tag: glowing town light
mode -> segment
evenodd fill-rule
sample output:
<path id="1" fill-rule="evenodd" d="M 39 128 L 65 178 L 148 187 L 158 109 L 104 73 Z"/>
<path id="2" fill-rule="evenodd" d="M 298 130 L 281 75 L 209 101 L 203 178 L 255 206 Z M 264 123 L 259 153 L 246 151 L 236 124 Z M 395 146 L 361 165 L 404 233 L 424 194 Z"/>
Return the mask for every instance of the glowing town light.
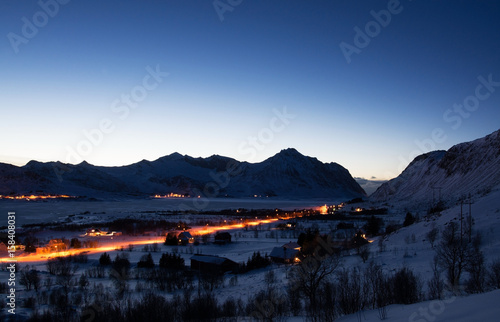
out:
<path id="1" fill-rule="evenodd" d="M 34 200 L 51 199 L 60 199 L 75 198 L 75 197 L 67 195 L 35 195 L 31 194 L 33 195 L 26 195 L 8 196 L 0 195 L 0 199 L 21 200 L 26 200 L 30 201 Z"/>
<path id="2" fill-rule="evenodd" d="M 174 193 L 170 193 L 165 195 L 156 194 L 155 193 L 154 198 L 159 199 L 176 198 L 184 198 L 188 197 L 188 196 L 180 194 Z"/>

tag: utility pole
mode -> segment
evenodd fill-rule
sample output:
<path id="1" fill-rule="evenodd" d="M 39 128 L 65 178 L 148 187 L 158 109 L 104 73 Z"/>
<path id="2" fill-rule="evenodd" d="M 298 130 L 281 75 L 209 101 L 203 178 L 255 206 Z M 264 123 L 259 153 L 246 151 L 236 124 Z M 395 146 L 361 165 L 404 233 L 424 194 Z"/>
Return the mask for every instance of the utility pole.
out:
<path id="1" fill-rule="evenodd" d="M 437 204 L 438 203 L 440 203 L 441 199 L 441 191 L 442 187 L 432 186 L 431 185 L 431 189 L 433 189 L 433 199 L 432 206 L 435 211 Z M 436 190 L 438 190 L 438 201 L 436 204 Z"/>
<path id="2" fill-rule="evenodd" d="M 463 219 L 463 198 L 461 198 L 460 203 L 461 207 L 460 220 L 460 230 L 461 232 L 460 237 L 460 241 L 462 245 L 463 231 L 463 227 L 462 229 L 463 223 L 462 225 Z"/>
<path id="3" fill-rule="evenodd" d="M 469 214 L 468 218 L 469 226 L 469 243 L 471 242 L 472 238 L 472 219 L 471 206 L 472 202 L 471 195 L 470 192 L 468 198 L 467 203 L 469 206 Z"/>

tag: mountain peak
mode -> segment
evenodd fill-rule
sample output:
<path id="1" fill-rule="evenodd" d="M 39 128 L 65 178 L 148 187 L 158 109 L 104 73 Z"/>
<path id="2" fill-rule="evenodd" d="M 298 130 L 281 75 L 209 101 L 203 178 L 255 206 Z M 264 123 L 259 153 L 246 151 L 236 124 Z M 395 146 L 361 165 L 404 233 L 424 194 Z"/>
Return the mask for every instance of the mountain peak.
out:
<path id="1" fill-rule="evenodd" d="M 24 166 L 29 167 L 39 166 L 43 164 L 44 163 L 35 160 L 31 160 Z"/>
<path id="2" fill-rule="evenodd" d="M 277 155 L 285 156 L 290 157 L 304 157 L 304 155 L 303 155 L 294 148 L 288 148 L 286 149 L 282 149 Z"/>
<path id="3" fill-rule="evenodd" d="M 184 156 L 177 152 L 174 152 L 174 153 L 164 156 L 161 157 L 156 160 L 157 161 L 161 161 L 176 160 L 184 158 Z"/>

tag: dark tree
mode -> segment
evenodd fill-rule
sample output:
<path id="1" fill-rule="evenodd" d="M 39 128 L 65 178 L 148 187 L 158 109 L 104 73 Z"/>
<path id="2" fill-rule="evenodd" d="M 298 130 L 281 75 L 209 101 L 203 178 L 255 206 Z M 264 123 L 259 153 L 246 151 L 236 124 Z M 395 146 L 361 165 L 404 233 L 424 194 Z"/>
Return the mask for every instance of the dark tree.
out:
<path id="1" fill-rule="evenodd" d="M 102 267 L 103 266 L 111 265 L 111 259 L 109 255 L 105 252 L 100 256 L 99 261 L 99 263 Z"/>
<path id="2" fill-rule="evenodd" d="M 171 232 L 169 232 L 166 237 L 165 240 L 164 244 L 168 246 L 173 246 L 178 245 L 178 241 L 177 236 L 175 233 Z"/>
<path id="3" fill-rule="evenodd" d="M 378 309 L 379 319 L 384 320 L 387 316 L 387 311 L 386 306 L 392 303 L 392 294 L 391 279 L 383 273 L 381 266 L 373 262 L 371 262 L 364 272 L 364 283 L 363 287 L 365 294 L 367 305 Z"/>
<path id="4" fill-rule="evenodd" d="M 328 256 L 325 258 L 319 259 L 313 256 L 309 256 L 292 270 L 292 276 L 291 283 L 297 286 L 300 291 L 308 300 L 308 309 L 310 313 L 314 313 L 318 308 L 318 304 L 317 299 L 322 286 L 326 282 L 329 277 L 337 268 L 340 262 L 338 256 Z"/>
<path id="5" fill-rule="evenodd" d="M 125 254 L 121 256 L 117 254 L 112 264 L 113 269 L 123 278 L 127 279 L 130 268 L 130 262 Z"/>
<path id="6" fill-rule="evenodd" d="M 111 306 L 109 310 L 104 309 L 100 311 L 95 320 L 98 321 L 160 321 L 171 322 L 175 321 L 176 311 L 175 313 L 176 307 L 161 295 L 158 295 L 151 292 L 146 294 L 141 298 L 134 302 L 130 307 L 121 309 L 115 306 Z"/>
<path id="7" fill-rule="evenodd" d="M 444 287 L 444 283 L 441 278 L 441 274 L 439 268 L 438 260 L 436 256 L 433 261 L 431 266 L 433 273 L 432 279 L 428 281 L 429 297 L 429 298 L 433 300 L 436 299 L 441 299 L 443 295 Z"/>
<path id="8" fill-rule="evenodd" d="M 470 293 L 480 293 L 484 292 L 485 281 L 486 277 L 486 269 L 484 263 L 485 262 L 483 253 L 478 247 L 472 246 L 472 250 L 469 256 L 465 269 L 469 274 L 469 278 L 467 281 L 467 291 Z"/>
<path id="9" fill-rule="evenodd" d="M 420 287 L 418 279 L 411 269 L 404 267 L 397 272 L 394 276 L 392 281 L 393 287 L 393 295 L 395 303 L 404 304 L 410 304 L 418 302 L 420 299 Z"/>
<path id="10" fill-rule="evenodd" d="M 350 270 L 344 269 L 338 273 L 338 285 L 337 298 L 340 312 L 346 315 L 358 312 L 364 307 L 365 302 L 361 279 L 359 272 L 357 269 Z"/>
<path id="11" fill-rule="evenodd" d="M 72 238 L 70 241 L 70 247 L 73 248 L 77 248 L 77 249 L 82 247 L 82 244 L 80 240 L 76 238 Z"/>
<path id="12" fill-rule="evenodd" d="M 360 247 L 358 253 L 359 251 L 359 256 L 360 256 L 364 264 L 367 261 L 370 255 L 370 250 L 367 245 L 364 246 Z"/>
<path id="13" fill-rule="evenodd" d="M 460 226 L 455 222 L 450 222 L 445 230 L 443 231 L 441 240 L 436 249 L 436 253 L 439 266 L 446 271 L 448 281 L 452 286 L 457 286 L 459 283 L 461 275 L 465 268 L 471 252 L 470 246 L 466 237 L 460 235 Z"/>
<path id="14" fill-rule="evenodd" d="M 167 253 L 163 253 L 159 261 L 159 267 L 161 268 L 177 270 L 181 270 L 185 268 L 185 262 L 183 258 L 180 255 L 172 253 L 172 254 Z"/>
<path id="15" fill-rule="evenodd" d="M 138 268 L 154 268 L 155 265 L 152 257 L 151 253 L 146 254 L 148 255 L 143 255 L 137 265 Z"/>
<path id="16" fill-rule="evenodd" d="M 264 257 L 259 253 L 261 252 L 254 252 L 251 258 L 248 259 L 246 266 L 246 270 L 249 271 L 255 269 L 263 268 L 271 264 L 271 262 L 268 258 Z"/>
<path id="17" fill-rule="evenodd" d="M 26 290 L 28 290 L 34 289 L 37 293 L 41 285 L 41 279 L 38 271 L 34 269 L 30 269 L 30 268 L 31 267 L 27 266 L 25 268 L 20 271 L 20 284 L 26 287 Z"/>
<path id="18" fill-rule="evenodd" d="M 24 251 L 29 253 L 33 253 L 36 252 L 36 248 L 37 240 L 34 236 L 30 235 L 28 235 L 24 240 L 25 249 Z"/>
<path id="19" fill-rule="evenodd" d="M 222 305 L 220 309 L 220 313 L 221 317 L 228 319 L 230 318 L 239 316 L 238 307 L 237 302 L 232 298 L 228 298 Z"/>
<path id="20" fill-rule="evenodd" d="M 405 219 L 403 225 L 405 227 L 412 225 L 415 221 L 415 217 L 409 212 L 408 212 L 405 217 Z"/>
<path id="21" fill-rule="evenodd" d="M 325 282 L 320 291 L 321 296 L 318 299 L 318 305 L 319 309 L 316 314 L 316 316 L 318 321 L 334 321 L 338 315 L 336 302 L 337 298 L 337 293 L 336 295 L 337 288 L 335 284 L 330 282 Z"/>
<path id="22" fill-rule="evenodd" d="M 78 282 L 78 284 L 82 290 L 86 290 L 89 284 L 89 282 L 87 276 L 84 274 L 82 274 L 79 279 Z"/>
<path id="23" fill-rule="evenodd" d="M 300 294 L 300 290 L 295 286 L 297 285 L 289 285 L 287 288 L 287 294 L 288 304 L 291 312 L 294 316 L 298 316 L 300 313 L 302 309 L 302 304 Z"/>
<path id="24" fill-rule="evenodd" d="M 374 236 L 378 234 L 383 224 L 383 220 L 372 215 L 368 220 L 365 226 L 364 227 L 367 234 L 370 235 Z"/>
<path id="25" fill-rule="evenodd" d="M 262 290 L 253 297 L 249 298 L 246 308 L 246 315 L 257 321 L 282 321 L 284 317 L 287 312 L 286 304 L 286 300 L 284 299 L 284 295 L 275 289 L 269 289 L 267 290 Z"/>
<path id="26" fill-rule="evenodd" d="M 500 259 L 497 259 L 490 265 L 488 273 L 488 284 L 492 287 L 499 289 L 500 289 Z"/>
<path id="27" fill-rule="evenodd" d="M 67 257 L 55 257 L 57 258 L 48 259 L 47 262 L 47 268 L 48 272 L 52 275 L 61 276 L 72 276 L 77 268 L 76 266 L 72 265 L 71 260 L 71 258 Z"/>
<path id="28" fill-rule="evenodd" d="M 432 248 L 434 248 L 434 245 L 437 238 L 439 234 L 439 230 L 437 227 L 433 227 L 426 235 L 426 237 L 431 245 Z"/>
<path id="29" fill-rule="evenodd" d="M 316 230 L 307 229 L 306 233 L 302 233 L 299 235 L 297 243 L 302 247 L 302 252 L 306 254 L 312 253 L 316 247 L 317 245 L 317 239 L 319 236 L 319 232 L 320 231 Z"/>
<path id="30" fill-rule="evenodd" d="M 189 304 L 185 305 L 182 311 L 182 321 L 216 321 L 219 316 L 219 310 L 216 297 L 213 294 L 207 293 L 199 295 L 190 301 L 186 299 L 186 302 L 189 301 Z"/>

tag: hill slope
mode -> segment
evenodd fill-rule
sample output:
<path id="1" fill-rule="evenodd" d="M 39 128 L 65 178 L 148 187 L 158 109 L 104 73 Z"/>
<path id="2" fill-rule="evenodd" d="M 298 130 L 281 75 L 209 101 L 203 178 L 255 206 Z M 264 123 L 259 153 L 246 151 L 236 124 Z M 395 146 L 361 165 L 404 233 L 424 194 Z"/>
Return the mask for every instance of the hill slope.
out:
<path id="1" fill-rule="evenodd" d="M 439 198 L 446 204 L 455 203 L 459 198 L 469 195 L 485 195 L 500 185 L 500 130 L 485 137 L 470 142 L 458 144 L 446 151 L 434 151 L 416 157 L 404 171 L 397 177 L 380 186 L 370 197 L 373 201 L 387 201 L 394 203 L 421 205 L 431 205 L 433 201 L 437 202 Z"/>

